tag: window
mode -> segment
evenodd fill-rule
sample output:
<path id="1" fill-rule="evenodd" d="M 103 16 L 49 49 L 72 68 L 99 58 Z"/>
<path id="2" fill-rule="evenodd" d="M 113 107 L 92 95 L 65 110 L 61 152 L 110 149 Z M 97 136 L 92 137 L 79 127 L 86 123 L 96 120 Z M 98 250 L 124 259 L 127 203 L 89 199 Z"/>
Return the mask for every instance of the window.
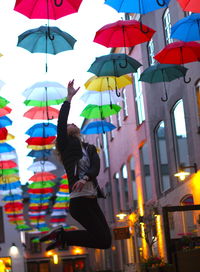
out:
<path id="1" fill-rule="evenodd" d="M 0 239 L 0 243 L 4 243 L 5 241 L 4 232 L 4 228 L 3 215 L 3 211 L 1 206 L 0 208 L 0 234 L 1 232 Z"/>
<path id="2" fill-rule="evenodd" d="M 133 195 L 133 208 L 136 209 L 137 207 L 137 189 L 136 185 L 135 172 L 135 164 L 134 157 L 131 157 L 130 162 L 130 172 L 131 180 Z"/>
<path id="3" fill-rule="evenodd" d="M 197 107 L 198 123 L 199 123 L 198 125 L 200 125 L 200 83 L 200 79 L 195 86 L 196 91 L 196 95 Z"/>
<path id="4" fill-rule="evenodd" d="M 148 55 L 149 61 L 149 65 L 153 65 L 157 62 L 156 61 L 154 57 L 155 53 L 154 43 L 152 38 L 148 43 L 147 45 Z"/>
<path id="5" fill-rule="evenodd" d="M 121 169 L 122 181 L 123 181 L 122 185 L 123 183 L 123 190 L 122 190 L 124 193 L 124 206 L 127 211 L 129 208 L 129 201 L 128 186 L 128 179 L 127 166 L 124 164 Z"/>
<path id="6" fill-rule="evenodd" d="M 165 125 L 163 121 L 161 121 L 158 125 L 155 131 L 156 144 L 157 154 L 157 160 L 158 172 L 160 184 L 160 191 L 163 192 L 169 189 L 170 187 L 170 181 L 168 165 L 167 148 L 166 138 Z"/>
<path id="7" fill-rule="evenodd" d="M 123 110 L 124 120 L 128 115 L 128 110 L 127 99 L 126 94 L 126 90 L 125 87 L 122 91 L 122 96 L 123 100 L 122 104 L 123 102 Z"/>
<path id="8" fill-rule="evenodd" d="M 117 114 L 117 127 L 118 129 L 121 128 L 122 124 L 120 111 L 122 110 L 120 110 Z M 120 104 L 118 103 L 117 103 L 118 105 Z"/>
<path id="9" fill-rule="evenodd" d="M 145 200 L 147 201 L 151 199 L 152 199 L 152 186 L 150 173 L 149 156 L 148 151 L 148 147 L 146 142 L 140 150 L 140 154 L 142 165 L 143 174 L 144 182 L 144 186 Z"/>
<path id="10" fill-rule="evenodd" d="M 109 155 L 108 144 L 107 137 L 106 133 L 103 133 L 102 136 L 103 146 L 103 150 L 104 164 L 104 168 L 110 167 L 109 166 Z"/>
<path id="11" fill-rule="evenodd" d="M 41 243 L 35 243 L 31 241 L 35 238 L 37 237 L 31 237 L 30 242 L 30 252 L 34 254 L 35 253 L 41 253 Z"/>
<path id="12" fill-rule="evenodd" d="M 134 74 L 134 78 L 135 94 L 135 99 L 137 107 L 137 114 L 138 120 L 138 124 L 141 124 L 145 119 L 144 104 L 143 99 L 142 88 L 142 84 L 140 80 L 139 82 L 140 74 L 140 69 L 138 69 L 136 74 L 135 72 Z"/>
<path id="13" fill-rule="evenodd" d="M 188 145 L 187 140 L 187 134 L 185 120 L 185 116 L 184 112 L 183 101 L 181 100 L 179 100 L 175 105 L 173 108 L 172 113 L 172 119 L 174 131 L 175 147 L 176 156 L 177 160 L 177 169 L 180 164 L 184 164 L 188 165 L 189 161 Z"/>
<path id="14" fill-rule="evenodd" d="M 113 179 L 114 179 L 114 183 L 116 192 L 116 202 L 118 211 L 120 211 L 121 207 L 120 202 L 120 193 L 119 178 L 119 173 L 115 173 Z"/>
<path id="15" fill-rule="evenodd" d="M 163 18 L 163 24 L 165 39 L 166 44 L 169 44 L 173 42 L 173 39 L 171 37 L 171 21 L 169 9 L 167 8 L 164 13 Z"/>

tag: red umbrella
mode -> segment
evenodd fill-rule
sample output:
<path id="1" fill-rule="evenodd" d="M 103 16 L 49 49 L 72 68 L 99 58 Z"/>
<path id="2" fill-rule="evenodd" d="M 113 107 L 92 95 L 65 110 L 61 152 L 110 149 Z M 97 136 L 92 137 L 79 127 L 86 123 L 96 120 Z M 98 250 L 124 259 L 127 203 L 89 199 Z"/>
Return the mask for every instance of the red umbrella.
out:
<path id="1" fill-rule="evenodd" d="M 4 127 L 2 128 L 0 128 L 0 140 L 5 140 L 6 139 L 8 134 L 8 130 Z"/>
<path id="2" fill-rule="evenodd" d="M 198 61 L 200 61 L 200 43 L 194 42 L 185 42 L 179 41 L 167 45 L 158 53 L 153 57 L 158 61 L 158 62 L 168 64 L 181 64 L 193 62 Z"/>
<path id="3" fill-rule="evenodd" d="M 7 161 L 0 161 L 0 169 L 8 169 L 18 167 L 18 166 L 14 161 L 10 160 L 5 160 Z"/>
<path id="4" fill-rule="evenodd" d="M 33 175 L 33 176 L 28 179 L 35 182 L 46 181 L 52 180 L 56 178 L 56 175 L 53 174 L 49 172 L 40 172 Z"/>
<path id="5" fill-rule="evenodd" d="M 33 107 L 29 110 L 26 112 L 25 112 L 23 116 L 30 119 L 47 120 L 49 119 L 49 115 L 51 119 L 56 119 L 58 118 L 59 110 L 58 110 L 54 108 L 49 106 L 50 107 Z"/>
<path id="6" fill-rule="evenodd" d="M 2 108 L 0 108 L 0 117 L 4 116 L 8 114 L 12 111 L 12 109 L 6 106 Z"/>
<path id="7" fill-rule="evenodd" d="M 16 0 L 15 7 L 14 5 L 14 10 L 20 13 L 21 13 L 31 19 L 51 19 L 55 20 L 70 14 L 78 12 L 79 7 L 82 1 L 83 0 L 77 0 L 73 1 L 67 0 L 33 0 Z"/>
<path id="8" fill-rule="evenodd" d="M 51 144 L 55 141 L 56 137 L 57 136 L 50 136 L 45 138 L 41 137 L 31 137 L 26 140 L 26 141 L 28 144 L 29 145 L 46 145 Z"/>
<path id="9" fill-rule="evenodd" d="M 141 27 L 141 23 L 136 20 L 128 20 L 126 21 L 120 20 L 113 23 L 109 24 L 106 25 L 97 31 L 95 37 L 93 41 L 97 43 L 101 44 L 107 47 L 131 47 L 138 44 L 151 40 L 152 37 L 155 32 L 155 30 L 154 30 L 149 27 L 145 25 L 142 25 L 142 30 Z"/>
<path id="10" fill-rule="evenodd" d="M 177 0 L 184 11 L 190 11 L 196 13 L 200 13 L 200 5 L 199 0 Z"/>
<path id="11" fill-rule="evenodd" d="M 38 189 L 28 189 L 28 193 L 30 193 L 35 194 L 33 193 L 38 194 L 42 194 L 53 193 L 53 188 L 42 188 Z"/>

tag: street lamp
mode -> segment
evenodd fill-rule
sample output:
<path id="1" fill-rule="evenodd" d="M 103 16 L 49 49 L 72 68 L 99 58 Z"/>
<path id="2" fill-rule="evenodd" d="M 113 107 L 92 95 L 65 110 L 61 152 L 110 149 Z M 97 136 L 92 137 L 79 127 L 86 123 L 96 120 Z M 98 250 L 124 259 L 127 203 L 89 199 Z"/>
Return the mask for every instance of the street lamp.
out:
<path id="1" fill-rule="evenodd" d="M 191 174 L 190 172 L 183 170 L 189 168 L 194 168 L 194 171 L 196 174 L 197 170 L 197 165 L 195 162 L 193 165 L 185 166 L 181 164 L 179 170 L 179 172 L 175 173 L 174 176 L 178 178 L 182 181 L 186 179 L 185 178 Z"/>
<path id="2" fill-rule="evenodd" d="M 116 215 L 117 218 L 119 218 L 119 220 L 123 220 L 131 213 L 131 209 L 123 211 L 122 210 L 117 214 Z"/>

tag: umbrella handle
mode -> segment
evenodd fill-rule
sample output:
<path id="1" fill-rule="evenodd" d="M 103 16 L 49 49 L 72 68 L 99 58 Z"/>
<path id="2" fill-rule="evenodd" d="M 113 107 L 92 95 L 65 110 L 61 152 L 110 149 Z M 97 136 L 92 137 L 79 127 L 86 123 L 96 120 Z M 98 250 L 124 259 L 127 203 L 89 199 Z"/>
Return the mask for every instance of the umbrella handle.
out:
<path id="1" fill-rule="evenodd" d="M 125 65 L 122 65 L 122 63 L 119 63 L 120 68 L 126 68 L 128 64 L 127 59 L 126 57 L 125 59 Z"/>
<path id="2" fill-rule="evenodd" d="M 183 80 L 184 78 L 184 83 L 190 83 L 191 81 L 191 77 L 189 77 L 189 79 L 187 81 L 185 75 L 184 77 Z"/>
<path id="3" fill-rule="evenodd" d="M 163 0 L 162 4 L 161 2 L 158 1 L 160 0 L 156 0 L 157 4 L 162 7 L 164 7 L 166 3 L 165 0 Z"/>
<path id="4" fill-rule="evenodd" d="M 55 6 L 59 7 L 63 4 L 63 0 L 59 1 L 61 2 L 59 3 L 55 0 L 54 1 Z"/>
<path id="5" fill-rule="evenodd" d="M 50 40 L 54 40 L 54 35 L 51 35 L 50 31 L 50 27 L 48 25 L 48 36 Z"/>
<path id="6" fill-rule="evenodd" d="M 161 101 L 166 102 L 168 99 L 168 95 L 166 90 L 165 92 L 165 98 L 161 97 Z"/>
<path id="7" fill-rule="evenodd" d="M 143 28 L 143 25 L 140 17 L 140 30 L 145 34 L 149 32 L 149 29 L 146 30 L 146 32 Z"/>

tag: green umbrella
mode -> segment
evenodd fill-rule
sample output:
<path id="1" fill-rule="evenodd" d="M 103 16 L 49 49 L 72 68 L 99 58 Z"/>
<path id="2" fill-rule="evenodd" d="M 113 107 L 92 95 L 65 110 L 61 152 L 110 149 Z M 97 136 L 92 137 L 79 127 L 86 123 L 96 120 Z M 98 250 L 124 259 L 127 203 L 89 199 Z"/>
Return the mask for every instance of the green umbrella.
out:
<path id="1" fill-rule="evenodd" d="M 121 107 L 120 106 L 115 104 L 111 105 L 103 105 L 101 106 L 89 104 L 90 105 L 87 105 L 81 113 L 80 116 L 82 116 L 88 119 L 100 118 L 102 119 L 107 117 L 111 115 L 117 114 L 121 109 Z"/>
<path id="2" fill-rule="evenodd" d="M 112 54 L 101 56 L 102 57 L 97 57 L 90 67 L 88 71 L 89 72 L 93 73 L 97 76 L 114 76 L 118 77 L 126 74 L 133 73 L 137 72 L 137 70 L 141 65 L 138 61 L 131 57 L 125 54 L 121 54 L 110 53 Z"/>
<path id="3" fill-rule="evenodd" d="M 185 77 L 186 73 L 188 69 L 180 65 L 168 64 L 157 64 L 149 67 L 142 72 L 139 80 L 142 81 L 150 83 L 153 83 L 164 82 L 165 96 L 165 98 L 161 98 L 162 101 L 167 101 L 168 99 L 168 97 L 166 89 L 165 82 L 169 82 L 181 77 Z"/>
<path id="4" fill-rule="evenodd" d="M 25 100 L 24 103 L 26 106 L 34 106 L 43 107 L 53 105 L 58 105 L 62 103 L 67 99 L 65 98 L 61 98 L 63 99 L 58 99 L 45 101 L 31 100 Z"/>
<path id="5" fill-rule="evenodd" d="M 46 182 L 40 181 L 42 182 L 33 182 L 33 183 L 28 185 L 29 188 L 34 189 L 47 188 L 55 186 L 55 183 L 51 181 L 44 181 Z"/>
<path id="6" fill-rule="evenodd" d="M 0 169 L 0 175 L 11 175 L 19 172 L 20 171 L 16 168 L 11 168 L 9 169 Z"/>
<path id="7" fill-rule="evenodd" d="M 0 108 L 4 108 L 8 103 L 10 103 L 8 100 L 0 96 Z"/>

